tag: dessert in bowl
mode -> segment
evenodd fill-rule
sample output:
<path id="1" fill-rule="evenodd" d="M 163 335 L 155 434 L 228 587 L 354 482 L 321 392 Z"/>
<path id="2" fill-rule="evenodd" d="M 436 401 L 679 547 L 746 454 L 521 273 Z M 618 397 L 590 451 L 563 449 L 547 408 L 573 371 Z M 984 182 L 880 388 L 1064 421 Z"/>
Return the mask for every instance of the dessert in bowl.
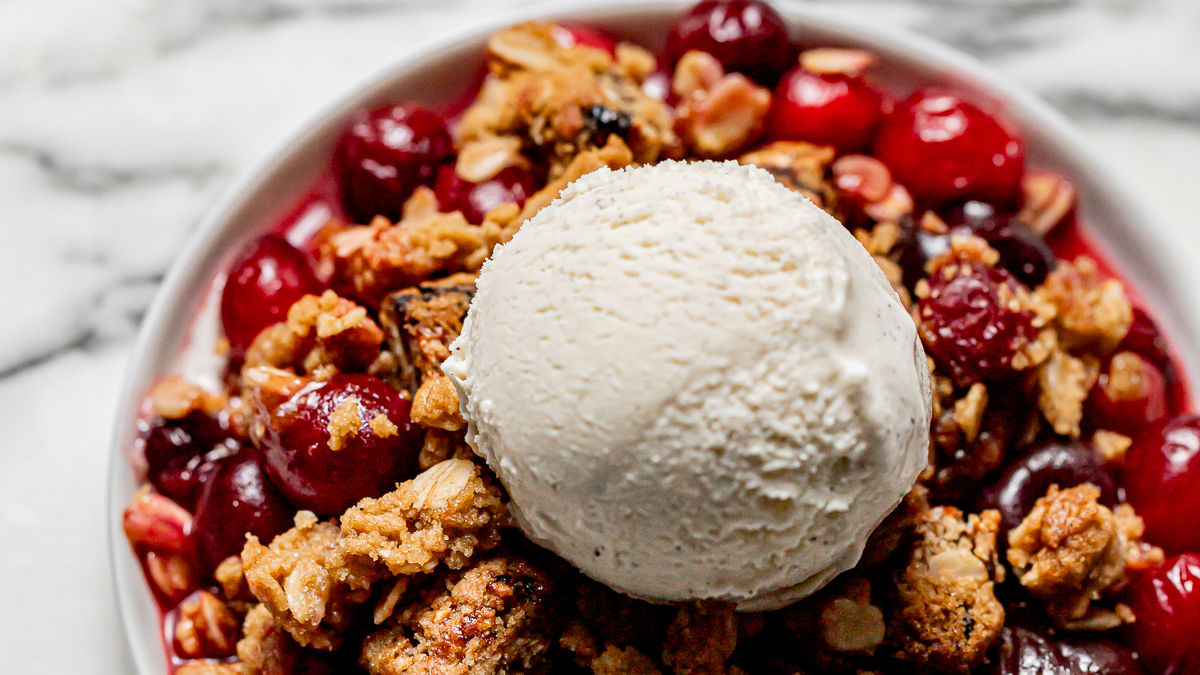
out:
<path id="1" fill-rule="evenodd" d="M 806 10 L 784 19 L 762 3 L 705 1 L 697 6 L 584 12 L 497 25 L 374 80 L 288 144 L 209 224 L 148 319 L 114 464 L 119 589 L 139 667 L 148 672 L 498 672 L 568 670 L 663 672 L 965 671 L 1043 669 L 1170 672 L 1195 670 L 1198 464 L 1185 365 L 1168 347 L 1156 320 L 1164 319 L 1185 356 L 1194 345 L 1188 297 L 1169 268 L 1154 270 L 1135 209 L 1079 161 L 1054 115 L 939 49 Z M 1092 231 L 1130 251 L 1113 266 L 1090 241 Z"/>

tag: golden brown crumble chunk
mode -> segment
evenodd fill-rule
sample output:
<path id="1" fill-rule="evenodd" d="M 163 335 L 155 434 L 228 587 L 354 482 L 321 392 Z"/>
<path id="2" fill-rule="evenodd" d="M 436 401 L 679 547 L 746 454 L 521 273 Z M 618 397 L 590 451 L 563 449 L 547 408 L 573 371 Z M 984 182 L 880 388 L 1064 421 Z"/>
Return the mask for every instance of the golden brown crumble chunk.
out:
<path id="1" fill-rule="evenodd" d="M 366 309 L 332 291 L 327 291 L 320 296 L 305 295 L 288 309 L 287 320 L 268 327 L 258 334 L 247 350 L 244 368 L 267 367 L 313 373 L 323 366 L 331 366 L 337 370 L 362 371 L 377 357 L 384 337 L 381 329 L 369 316 Z"/>
<path id="2" fill-rule="evenodd" d="M 590 662 L 590 667 L 594 675 L 660 675 L 660 671 L 654 661 L 649 658 L 634 647 L 622 647 L 608 646 L 601 654 Z"/>
<path id="3" fill-rule="evenodd" d="M 663 663 L 677 675 L 724 675 L 728 672 L 726 663 L 736 647 L 738 635 L 733 603 L 702 601 L 688 604 L 680 608 L 669 628 L 663 652 Z"/>
<path id="4" fill-rule="evenodd" d="M 897 651 L 897 657 L 910 661 L 920 668 L 945 673 L 966 673 L 985 660 L 987 650 L 999 634 L 1004 622 L 1004 609 L 993 593 L 994 583 L 1003 579 L 1003 569 L 996 558 L 995 540 L 1000 521 L 999 512 L 991 510 L 965 516 L 954 507 L 937 506 L 926 512 L 918 528 L 918 538 L 904 567 L 895 573 L 896 601 L 888 616 L 887 640 Z"/>
<path id="5" fill-rule="evenodd" d="M 497 522 L 506 512 L 499 490 L 482 481 L 479 466 L 467 460 L 451 459 L 437 464 L 379 499 L 365 499 L 345 512 L 341 520 L 341 538 L 337 545 L 339 559 L 348 565 L 376 568 L 384 565 L 391 574 L 402 575 L 432 572 L 441 561 L 452 569 L 462 568 L 476 551 L 493 548 L 498 540 Z"/>
<path id="6" fill-rule="evenodd" d="M 256 606 L 247 614 L 243 626 L 243 638 L 237 643 L 237 652 L 241 675 L 291 675 L 300 650 L 299 646 L 285 631 L 278 627 L 270 610 L 261 604 Z"/>
<path id="7" fill-rule="evenodd" d="M 675 110 L 675 126 L 687 148 L 699 157 L 718 158 L 732 154 L 760 135 L 771 100 L 771 93 L 739 73 L 726 74 L 719 61 L 707 53 L 693 50 L 685 53 L 676 66 L 672 87 L 681 100 Z"/>
<path id="8" fill-rule="evenodd" d="M 517 137 L 527 142 L 529 150 L 549 159 L 551 178 L 557 178 L 577 154 L 601 146 L 616 136 L 626 142 L 638 163 L 652 163 L 664 154 L 675 154 L 678 142 L 673 131 L 672 117 L 667 105 L 646 95 L 640 86 L 653 57 L 633 45 L 621 45 L 616 61 L 605 51 L 585 46 L 561 47 L 554 38 L 549 24 L 527 23 L 493 33 L 487 45 L 489 73 L 475 101 L 464 113 L 456 135 L 461 146 L 492 137 Z"/>
<path id="9" fill-rule="evenodd" d="M 365 572 L 345 568 L 337 554 L 340 529 L 333 522 L 319 522 L 312 512 L 301 511 L 296 515 L 294 528 L 274 538 L 269 547 L 261 544 L 255 536 L 249 536 L 242 554 L 245 577 L 251 591 L 273 615 L 277 624 L 289 632 L 299 644 L 323 649 L 335 649 L 351 619 L 351 609 L 369 598 L 371 583 L 377 578 Z"/>
<path id="10" fill-rule="evenodd" d="M 488 214 L 481 225 L 471 225 L 460 212 L 439 213 L 437 199 L 429 188 L 422 186 L 417 189 L 404 205 L 401 220 L 394 224 L 379 215 L 370 225 L 350 226 L 335 222 L 326 225 L 314 236 L 322 269 L 330 274 L 332 287 L 376 309 L 388 293 L 418 285 L 436 273 L 476 272 L 496 245 L 509 239 L 519 223 L 514 221 L 516 205 L 501 205 Z"/>
<path id="11" fill-rule="evenodd" d="M 835 152 L 833 148 L 795 141 L 776 141 L 738 157 L 739 164 L 757 166 L 771 173 L 781 184 L 804 195 L 836 217 L 836 192 L 827 177 L 829 168 L 835 157 Z"/>
<path id="12" fill-rule="evenodd" d="M 512 555 L 504 555 L 487 560 L 451 577 L 444 588 L 434 588 L 432 594 L 419 594 L 409 605 L 393 613 L 388 627 L 369 636 L 363 646 L 361 662 L 374 675 L 498 675 L 532 671 L 539 665 L 554 642 L 550 620 L 555 610 L 554 588 L 546 575 L 528 563 Z"/>
<path id="13" fill-rule="evenodd" d="M 1101 279 L 1096 263 L 1085 255 L 1071 262 L 1061 261 L 1037 290 L 1037 295 L 1056 307 L 1061 342 L 1070 349 L 1094 345 L 1103 353 L 1110 351 L 1123 339 L 1132 323 L 1132 307 L 1125 295 L 1121 282 L 1114 279 Z"/>
<path id="14" fill-rule="evenodd" d="M 1095 615 L 1098 611 L 1090 604 L 1122 588 L 1128 580 L 1127 568 L 1144 569 L 1163 558 L 1162 550 L 1139 542 L 1142 529 L 1141 520 L 1128 505 L 1119 505 L 1115 512 L 1097 502 L 1101 492 L 1089 483 L 1064 490 L 1052 485 L 1045 496 L 1039 499 L 1027 517 L 1009 533 L 1008 559 L 1023 586 L 1035 597 L 1046 603 L 1048 616 L 1065 626 L 1088 619 L 1086 626 L 1093 627 L 1104 619 Z"/>

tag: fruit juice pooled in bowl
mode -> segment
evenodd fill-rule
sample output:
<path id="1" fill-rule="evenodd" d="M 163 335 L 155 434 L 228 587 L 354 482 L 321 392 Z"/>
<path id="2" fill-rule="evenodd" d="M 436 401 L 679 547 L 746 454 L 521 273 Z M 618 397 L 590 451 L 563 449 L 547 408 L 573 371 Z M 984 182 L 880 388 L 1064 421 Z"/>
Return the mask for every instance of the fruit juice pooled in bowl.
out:
<path id="1" fill-rule="evenodd" d="M 124 530 L 160 606 L 170 667 L 182 674 L 339 673 L 488 675 L 523 672 L 786 675 L 819 672 L 1200 674 L 1200 418 L 1190 411 L 1186 382 L 1152 316 L 1084 235 L 1071 178 L 1027 165 L 1024 142 L 1002 114 L 945 85 L 902 92 L 877 78 L 878 56 L 866 51 L 794 42 L 779 14 L 758 0 L 704 0 L 677 17 L 658 55 L 582 24 L 526 23 L 495 32 L 487 43 L 487 76 L 465 109 L 449 116 L 410 100 L 362 110 L 349 123 L 312 198 L 332 216 L 303 238 L 290 220 L 246 248 L 228 268 L 219 306 L 228 362 L 218 391 L 172 376 L 149 393 L 139 441 L 146 479 L 124 513 Z"/>

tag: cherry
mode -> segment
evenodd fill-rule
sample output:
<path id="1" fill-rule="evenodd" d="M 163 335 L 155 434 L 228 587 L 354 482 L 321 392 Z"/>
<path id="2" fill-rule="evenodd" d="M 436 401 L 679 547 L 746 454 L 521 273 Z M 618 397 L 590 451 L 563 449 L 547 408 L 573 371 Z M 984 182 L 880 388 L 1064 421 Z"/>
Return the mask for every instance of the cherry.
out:
<path id="1" fill-rule="evenodd" d="M 1131 644 L 1146 664 L 1146 671 L 1157 675 L 1197 675 L 1200 671 L 1200 596 L 1200 554 L 1187 553 L 1165 561 L 1164 565 L 1135 579 L 1127 591 L 1127 600 L 1137 619 L 1128 629 Z"/>
<path id="2" fill-rule="evenodd" d="M 221 561 L 230 556 L 241 554 L 247 532 L 253 534 L 265 543 L 290 528 L 295 510 L 276 487 L 266 480 L 257 459 L 249 451 L 218 460 L 215 469 L 206 480 L 197 504 L 193 530 L 202 570 L 210 574 Z"/>
<path id="3" fill-rule="evenodd" d="M 1155 323 L 1141 307 L 1133 307 L 1133 320 L 1129 330 L 1117 348 L 1120 351 L 1131 351 L 1136 353 L 1149 361 L 1161 370 L 1173 369 L 1173 364 L 1169 351 L 1168 343 Z"/>
<path id="4" fill-rule="evenodd" d="M 869 87 L 861 77 L 853 77 L 838 73 L 817 73 L 798 65 L 783 76 L 776 90 L 769 116 L 768 133 L 773 140 L 794 140 L 834 146 L 842 153 L 866 149 L 870 146 L 875 131 L 882 117 L 880 94 Z"/>
<path id="5" fill-rule="evenodd" d="M 348 216 L 356 222 L 367 223 L 377 215 L 382 215 L 394 221 L 399 218 L 403 204 L 417 187 L 433 181 L 437 167 L 452 153 L 452 141 L 442 117 L 416 105 L 395 105 L 368 112 L 361 111 L 356 115 L 348 132 L 341 138 L 335 159 L 344 207 Z"/>
<path id="6" fill-rule="evenodd" d="M 709 53 L 719 61 L 727 72 L 740 72 L 767 86 L 774 86 L 779 76 L 795 62 L 795 49 L 790 41 L 785 23 L 775 10 L 760 0 L 702 0 L 678 16 L 668 34 L 665 51 L 665 58 L 672 68 L 687 51 L 697 50 Z"/>
<path id="7" fill-rule="evenodd" d="M 180 420 L 157 419 L 151 424 L 143 425 L 144 433 L 142 443 L 147 465 L 147 479 L 158 491 L 189 510 L 195 505 L 204 477 L 212 470 L 212 460 L 235 451 L 240 445 L 216 419 L 200 411 L 193 411 Z"/>
<path id="8" fill-rule="evenodd" d="M 1038 499 L 1044 496 L 1053 483 L 1064 489 L 1090 482 L 1101 491 L 1100 502 L 1111 507 L 1117 502 L 1118 493 L 1114 482 L 1098 453 L 1091 448 L 1077 442 L 1049 441 L 1035 448 L 1025 456 L 1010 464 L 991 486 L 982 491 L 981 508 L 994 508 L 1000 511 L 1003 532 L 1017 526 L 1030 512 Z"/>
<path id="9" fill-rule="evenodd" d="M 556 43 L 565 49 L 580 45 L 587 46 L 602 50 L 615 57 L 616 51 L 615 42 L 603 32 L 577 24 L 566 24 L 560 23 L 551 26 L 551 33 Z"/>
<path id="10" fill-rule="evenodd" d="M 926 266 L 929 260 L 949 250 L 950 238 L 948 234 L 934 234 L 920 227 L 910 214 L 899 219 L 898 225 L 900 236 L 893 248 L 899 254 L 897 261 L 902 270 L 904 283 L 911 290 L 919 280 L 926 278 Z"/>
<path id="11" fill-rule="evenodd" d="M 1168 395 L 1165 376 L 1157 367 L 1133 352 L 1121 351 L 1113 355 L 1102 371 L 1088 398 L 1086 412 L 1092 426 L 1111 430 L 1134 436 L 1145 427 L 1161 420 L 1168 415 Z"/>
<path id="12" fill-rule="evenodd" d="M 305 255 L 280 236 L 272 234 L 263 237 L 243 250 L 231 267 L 222 293 L 221 306 L 221 322 L 233 356 L 241 356 L 260 331 L 268 326 L 286 319 L 287 312 L 292 304 L 306 294 L 320 294 L 323 287 L 315 275 Z"/>
<path id="13" fill-rule="evenodd" d="M 890 167 L 897 181 L 906 186 L 918 202 L 935 207 L 948 202 L 976 199 L 1007 208 L 1016 206 L 1019 200 L 1025 159 L 1023 143 L 998 120 L 952 94 L 937 90 L 925 90 L 914 94 L 884 119 L 877 135 L 873 153 Z"/>
<path id="14" fill-rule="evenodd" d="M 534 191 L 534 176 L 530 170 L 517 166 L 508 166 L 486 181 L 474 183 L 465 180 L 458 175 L 452 163 L 441 168 L 434 188 L 442 212 L 461 211 L 468 221 L 475 224 L 481 223 L 487 212 L 501 204 L 511 202 L 521 206 Z"/>
<path id="15" fill-rule="evenodd" d="M 1043 282 L 1048 273 L 1056 266 L 1057 258 L 1041 236 L 1034 232 L 1013 214 L 999 214 L 991 204 L 977 201 L 969 201 L 949 212 L 945 220 L 950 227 L 962 227 L 983 239 L 1000 254 L 999 266 L 1007 270 L 1028 287 L 1035 287 Z"/>
<path id="16" fill-rule="evenodd" d="M 294 395 L 274 416 L 263 441 L 265 468 L 270 478 L 295 505 L 322 515 L 336 515 L 365 497 L 376 497 L 394 488 L 396 483 L 413 475 L 421 442 L 420 431 L 410 420 L 411 403 L 395 389 L 377 378 L 361 374 L 337 374 L 327 382 L 313 383 Z M 333 443 L 344 445 L 336 450 L 331 447 L 331 420 L 335 429 L 339 423 L 349 424 L 345 414 L 350 411 L 358 416 L 359 426 L 340 433 Z M 380 435 L 373 420 L 382 414 L 393 428 Z M 342 405 L 350 396 L 358 401 L 354 407 Z M 335 410 L 339 410 L 340 420 L 332 420 Z"/>
<path id="17" fill-rule="evenodd" d="M 1145 539 L 1172 552 L 1200 550 L 1200 417 L 1192 413 L 1183 413 L 1168 421 L 1144 430 L 1136 439 L 1126 456 L 1124 479 L 1128 500 L 1143 519 L 1146 527 Z"/>
<path id="18" fill-rule="evenodd" d="M 1033 336 L 1032 315 L 1011 309 L 1001 298 L 999 290 L 1002 285 L 1015 286 L 1016 282 L 1007 271 L 980 265 L 962 265 L 950 280 L 940 273 L 929 276 L 930 295 L 919 302 L 920 330 L 927 352 L 960 384 L 999 379 L 1011 374 L 1010 364 L 1013 356 L 1022 343 Z"/>
<path id="19" fill-rule="evenodd" d="M 1010 625 L 1003 629 L 999 642 L 997 656 L 992 671 L 998 675 L 1143 675 L 1136 656 L 1127 648 L 1112 641 L 1074 636 L 1070 637 L 1052 637 L 1041 630 L 1036 631 L 1023 627 Z"/>

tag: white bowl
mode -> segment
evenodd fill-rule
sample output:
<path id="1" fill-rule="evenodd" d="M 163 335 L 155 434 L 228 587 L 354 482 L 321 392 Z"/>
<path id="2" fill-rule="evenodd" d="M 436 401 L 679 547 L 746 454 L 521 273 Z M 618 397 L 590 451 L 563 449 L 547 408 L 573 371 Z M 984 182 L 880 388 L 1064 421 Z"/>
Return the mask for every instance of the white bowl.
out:
<path id="1" fill-rule="evenodd" d="M 581 0 L 507 14 L 436 39 L 357 84 L 290 134 L 232 188 L 206 218 L 168 274 L 143 324 L 122 391 L 109 473 L 109 522 L 116 590 L 127 639 L 140 674 L 164 675 L 167 670 L 156 605 L 121 529 L 121 515 L 137 485 L 128 455 L 135 438 L 135 422 L 145 394 L 154 382 L 174 372 L 202 370 L 213 365 L 194 360 L 215 337 L 214 306 L 224 269 L 235 253 L 289 211 L 314 180 L 326 170 L 334 143 L 354 110 L 385 102 L 412 100 L 434 104 L 452 102 L 472 84 L 482 64 L 486 37 L 497 29 L 528 19 L 568 20 L 594 25 L 653 49 L 658 48 L 673 17 L 691 2 L 612 2 Z M 1077 189 L 1082 219 L 1101 248 L 1115 253 L 1114 261 L 1134 283 L 1176 348 L 1189 381 L 1195 382 L 1200 358 L 1200 317 L 1196 277 L 1167 237 L 1167 230 L 1124 185 L 1118 184 L 1087 149 L 1072 126 L 1045 102 L 967 56 L 928 39 L 825 6 L 789 5 L 778 9 L 807 44 L 861 47 L 878 53 L 882 63 L 872 73 L 902 91 L 926 83 L 947 83 L 971 99 L 999 105 L 1026 140 L 1030 165 L 1059 171 L 1072 179 Z M 200 343 L 187 359 L 189 342 Z"/>

